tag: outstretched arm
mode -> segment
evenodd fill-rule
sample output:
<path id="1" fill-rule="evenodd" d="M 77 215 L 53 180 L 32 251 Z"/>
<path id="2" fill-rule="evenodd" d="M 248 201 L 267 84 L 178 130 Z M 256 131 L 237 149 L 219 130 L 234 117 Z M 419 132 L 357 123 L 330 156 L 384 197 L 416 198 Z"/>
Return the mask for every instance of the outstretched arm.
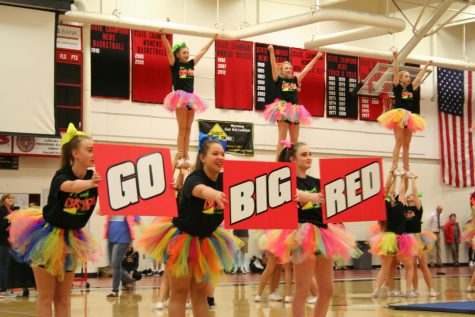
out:
<path id="1" fill-rule="evenodd" d="M 317 61 L 323 56 L 323 54 L 322 52 L 318 52 L 314 58 L 312 59 L 298 75 L 297 77 L 297 81 L 300 83 L 308 73 L 311 69 L 312 70 Z"/>
<path id="2" fill-rule="evenodd" d="M 399 83 L 399 72 L 398 55 L 398 51 L 393 51 L 393 85 L 397 86 Z"/>
<path id="3" fill-rule="evenodd" d="M 403 204 L 406 205 L 407 201 L 406 200 L 406 187 L 405 182 L 401 177 L 400 186 L 398 197 L 398 201 Z"/>
<path id="4" fill-rule="evenodd" d="M 160 33 L 162 41 L 164 44 L 166 51 L 168 61 L 171 66 L 174 65 L 175 61 L 175 56 L 174 56 L 172 48 L 167 38 L 165 32 L 164 34 L 164 29 L 160 29 Z"/>
<path id="5" fill-rule="evenodd" d="M 217 37 L 217 33 L 199 52 L 195 57 L 194 60 L 194 65 L 196 66 L 198 63 L 209 49 L 216 39 Z"/>
<path id="6" fill-rule="evenodd" d="M 432 62 L 430 59 L 419 72 L 414 80 L 413 79 L 412 85 L 414 90 L 415 90 L 420 86 L 421 82 L 422 79 L 428 68 L 432 63 Z"/>
<path id="7" fill-rule="evenodd" d="M 391 195 L 394 190 L 395 183 L 395 179 L 394 175 L 392 171 L 390 171 L 386 181 L 385 188 L 384 186 L 385 194 L 386 198 L 387 196 Z"/>
<path id="8" fill-rule="evenodd" d="M 268 47 L 270 58 L 272 73 L 272 77 L 274 82 L 277 81 L 278 77 L 278 70 L 275 56 L 274 49 L 272 45 L 269 45 Z"/>
<path id="9" fill-rule="evenodd" d="M 412 178 L 412 195 L 416 205 L 417 209 L 420 209 L 422 205 L 421 200 L 419 199 L 417 187 L 416 182 L 416 177 Z"/>

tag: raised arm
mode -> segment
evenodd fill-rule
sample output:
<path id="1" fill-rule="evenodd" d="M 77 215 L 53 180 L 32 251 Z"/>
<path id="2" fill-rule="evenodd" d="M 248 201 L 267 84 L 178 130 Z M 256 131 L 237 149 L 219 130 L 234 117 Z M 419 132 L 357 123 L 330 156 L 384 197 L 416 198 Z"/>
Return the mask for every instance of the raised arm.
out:
<path id="1" fill-rule="evenodd" d="M 216 39 L 217 37 L 217 33 L 199 52 L 195 57 L 194 60 L 194 65 L 196 66 L 198 63 L 209 49 Z"/>
<path id="2" fill-rule="evenodd" d="M 316 63 L 323 55 L 323 53 L 322 52 L 318 52 L 316 55 L 305 67 L 298 75 L 297 77 L 297 81 L 300 83 L 308 73 L 309 72 L 311 71 Z"/>
<path id="3" fill-rule="evenodd" d="M 387 178 L 384 189 L 386 197 L 392 194 L 392 192 L 394 188 L 395 178 L 393 172 L 394 171 L 390 171 Z"/>
<path id="4" fill-rule="evenodd" d="M 171 66 L 174 65 L 175 61 L 175 57 L 171 46 L 165 34 L 163 29 L 161 29 L 160 32 L 161 37 L 162 41 L 164 44 L 166 51 L 167 56 L 169 63 Z"/>
<path id="5" fill-rule="evenodd" d="M 101 181 L 101 176 L 96 172 L 95 171 L 91 179 L 87 180 L 78 179 L 73 181 L 66 181 L 61 184 L 60 189 L 61 191 L 69 193 L 80 193 L 86 190 L 97 187 L 99 182 Z"/>
<path id="6" fill-rule="evenodd" d="M 272 45 L 269 45 L 268 47 L 270 58 L 272 73 L 272 77 L 274 82 L 277 81 L 279 73 L 278 74 L 278 70 L 275 56 L 274 49 Z"/>
<path id="7" fill-rule="evenodd" d="M 407 201 L 406 200 L 406 187 L 405 182 L 401 177 L 400 186 L 398 197 L 398 201 L 403 204 L 406 205 Z"/>
<path id="8" fill-rule="evenodd" d="M 420 209 L 422 206 L 421 200 L 419 199 L 417 186 L 416 183 L 416 177 L 412 178 L 412 195 L 416 205 L 417 209 Z"/>
<path id="9" fill-rule="evenodd" d="M 398 55 L 398 51 L 393 51 L 393 85 L 397 86 L 399 83 L 399 72 Z"/>
<path id="10" fill-rule="evenodd" d="M 432 61 L 430 59 L 419 72 L 414 80 L 413 79 L 412 85 L 414 90 L 415 90 L 420 86 L 422 78 L 427 71 L 428 67 L 432 64 Z"/>

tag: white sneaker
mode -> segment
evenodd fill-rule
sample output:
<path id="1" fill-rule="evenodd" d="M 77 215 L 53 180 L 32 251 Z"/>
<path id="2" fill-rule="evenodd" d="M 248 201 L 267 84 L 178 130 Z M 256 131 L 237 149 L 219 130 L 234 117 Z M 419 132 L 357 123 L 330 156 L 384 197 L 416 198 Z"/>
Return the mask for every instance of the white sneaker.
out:
<path id="1" fill-rule="evenodd" d="M 261 302 L 262 301 L 262 297 L 259 295 L 255 295 L 254 300 L 256 302 Z"/>
<path id="2" fill-rule="evenodd" d="M 166 307 L 165 306 L 164 302 L 159 301 L 159 302 L 156 303 L 154 307 L 154 309 L 158 310 L 162 310 Z"/>
<path id="3" fill-rule="evenodd" d="M 414 289 L 413 291 L 418 297 L 419 295 L 419 293 L 417 289 Z"/>
<path id="4" fill-rule="evenodd" d="M 284 298 L 284 302 L 287 303 L 291 303 L 293 300 L 293 296 L 285 296 Z"/>
<path id="5" fill-rule="evenodd" d="M 469 267 L 474 267 L 475 266 L 475 262 L 474 261 L 470 261 L 469 263 Z"/>
<path id="6" fill-rule="evenodd" d="M 379 296 L 379 292 L 380 294 L 379 290 L 374 290 L 371 295 L 371 297 L 376 298 L 380 297 Z"/>
<path id="7" fill-rule="evenodd" d="M 275 292 L 271 294 L 270 294 L 268 298 L 269 298 L 270 301 L 282 301 L 282 296 L 279 294 Z"/>
<path id="8" fill-rule="evenodd" d="M 408 298 L 414 298 L 418 296 L 415 292 L 414 294 L 414 291 L 408 291 L 410 292 L 406 292 L 405 297 Z"/>
<path id="9" fill-rule="evenodd" d="M 242 274 L 247 274 L 248 272 L 247 268 L 243 265 L 243 266 L 240 267 L 240 270 Z"/>
<path id="10" fill-rule="evenodd" d="M 407 172 L 403 169 L 405 168 L 399 168 L 395 170 L 393 174 L 396 176 L 401 176 L 405 174 Z"/>
<path id="11" fill-rule="evenodd" d="M 390 297 L 401 297 L 402 295 L 402 293 L 400 291 L 396 290 L 391 290 L 393 291 L 389 291 L 387 296 Z"/>
<path id="12" fill-rule="evenodd" d="M 192 308 L 192 304 L 191 301 L 187 301 L 185 306 L 187 310 L 188 309 L 191 309 Z"/>
<path id="13" fill-rule="evenodd" d="M 308 296 L 306 300 L 306 303 L 309 304 L 315 304 L 317 300 L 317 297 L 315 296 Z"/>
<path id="14" fill-rule="evenodd" d="M 475 286 L 471 286 L 469 285 L 466 290 L 468 292 L 475 292 Z"/>
<path id="15" fill-rule="evenodd" d="M 429 290 L 429 297 L 436 297 L 438 296 L 438 292 L 432 288 L 432 289 Z"/>

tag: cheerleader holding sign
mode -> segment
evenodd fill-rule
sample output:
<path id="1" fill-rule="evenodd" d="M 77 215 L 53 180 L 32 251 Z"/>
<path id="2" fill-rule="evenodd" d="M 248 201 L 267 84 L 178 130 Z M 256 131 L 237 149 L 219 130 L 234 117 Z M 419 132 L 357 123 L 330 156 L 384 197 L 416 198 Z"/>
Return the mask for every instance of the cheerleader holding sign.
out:
<path id="1" fill-rule="evenodd" d="M 297 76 L 293 76 L 293 66 L 289 61 L 285 61 L 278 66 L 276 60 L 273 46 L 269 44 L 268 49 L 270 54 L 270 58 L 272 70 L 272 77 L 277 87 L 278 93 L 277 99 L 272 103 L 267 105 L 263 114 L 266 121 L 273 123 L 277 122 L 278 126 L 278 140 L 276 156 L 276 161 L 284 145 L 279 141 L 287 139 L 287 133 L 290 132 L 290 141 L 292 144 L 298 142 L 300 123 L 307 125 L 311 125 L 311 114 L 307 111 L 303 105 L 299 105 L 298 100 L 297 93 L 300 89 L 301 82 L 318 60 L 324 55 L 320 52 L 313 58 Z"/>
<path id="2" fill-rule="evenodd" d="M 165 34 L 163 29 L 160 29 L 161 38 L 165 46 L 172 76 L 173 88 L 174 90 L 165 97 L 164 103 L 164 107 L 172 112 L 175 111 L 178 125 L 177 150 L 178 151 L 173 162 L 174 168 L 184 169 L 189 169 L 190 167 L 188 152 L 190 139 L 191 128 L 194 118 L 195 112 L 199 113 L 205 111 L 207 107 L 205 103 L 198 95 L 194 94 L 194 68 L 209 49 L 215 40 L 217 35 L 201 49 L 194 59 L 190 59 L 189 49 L 185 42 L 177 43 L 172 48 Z"/>
<path id="3" fill-rule="evenodd" d="M 38 294 L 36 309 L 37 317 L 53 317 L 52 307 L 54 304 L 55 316 L 69 316 L 72 283 L 76 266 L 85 263 L 93 258 L 93 254 L 98 247 L 85 227 L 96 205 L 98 196 L 97 186 L 101 179 L 99 174 L 89 169 L 94 166 L 93 142 L 89 136 L 78 130 L 70 123 L 67 132 L 61 140 L 62 152 L 60 169 L 56 173 L 51 182 L 47 205 L 42 210 L 29 209 L 11 213 L 8 218 L 11 223 L 9 230 L 11 246 L 17 257 L 23 262 L 30 264 L 34 273 Z"/>
<path id="4" fill-rule="evenodd" d="M 396 103 L 394 109 L 388 111 L 380 115 L 377 120 L 384 126 L 394 131 L 395 139 L 395 144 L 392 156 L 392 166 L 391 171 L 397 170 L 396 175 L 404 175 L 411 178 L 415 175 L 409 169 L 409 150 L 413 132 L 422 131 L 426 125 L 426 121 L 416 114 L 412 113 L 414 110 L 414 102 L 413 98 L 414 92 L 419 86 L 424 75 L 432 61 L 427 62 L 425 66 L 419 72 L 412 82 L 409 71 L 399 71 L 398 58 L 398 51 L 393 51 L 393 90 Z M 397 169 L 401 146 L 403 151 L 403 169 Z"/>

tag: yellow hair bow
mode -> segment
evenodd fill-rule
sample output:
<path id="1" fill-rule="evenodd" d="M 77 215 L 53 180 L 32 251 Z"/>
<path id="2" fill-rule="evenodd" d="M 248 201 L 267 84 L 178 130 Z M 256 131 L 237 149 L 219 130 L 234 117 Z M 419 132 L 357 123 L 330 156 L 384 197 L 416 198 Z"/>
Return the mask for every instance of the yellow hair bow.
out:
<path id="1" fill-rule="evenodd" d="M 87 133 L 80 131 L 77 130 L 73 123 L 69 123 L 68 128 L 65 134 L 62 136 L 61 143 L 62 147 L 65 144 L 69 143 L 74 137 L 79 136 L 89 136 Z"/>

